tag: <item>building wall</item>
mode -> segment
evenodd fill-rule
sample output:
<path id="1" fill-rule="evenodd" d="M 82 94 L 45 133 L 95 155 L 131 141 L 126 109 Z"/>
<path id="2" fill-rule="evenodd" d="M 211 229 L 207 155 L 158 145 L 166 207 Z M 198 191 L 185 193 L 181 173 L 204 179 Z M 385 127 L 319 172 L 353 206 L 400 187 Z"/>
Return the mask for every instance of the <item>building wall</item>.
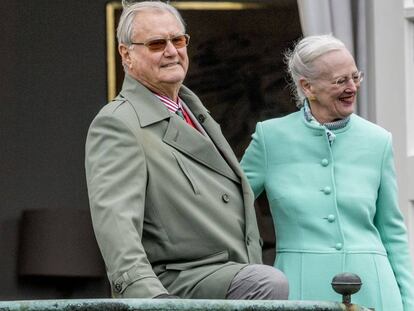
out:
<path id="1" fill-rule="evenodd" d="M 2 15 L 0 22 L 0 72 L 0 174 L 0 273 L 2 280 L 0 284 L 0 299 L 58 298 L 62 295 L 55 286 L 46 282 L 31 282 L 17 278 L 19 223 L 23 210 L 35 208 L 89 208 L 84 173 L 84 141 L 89 123 L 98 110 L 106 101 L 105 8 L 105 0 L 83 1 L 79 0 L 71 1 L 22 0 L 18 1 L 0 1 L 0 11 Z M 104 279 L 82 283 L 72 295 L 80 297 L 101 297 L 107 295 L 107 285 Z"/>
<path id="2" fill-rule="evenodd" d="M 408 224 L 409 228 L 411 253 L 414 259 L 414 0 L 405 0 L 404 16 L 405 36 L 405 62 L 404 66 L 405 70 L 405 77 L 406 97 L 405 102 L 406 113 L 405 115 L 406 125 L 407 159 L 407 166 L 405 170 L 408 174 L 407 183 L 408 202 L 407 209 Z"/>
<path id="3" fill-rule="evenodd" d="M 371 83 L 368 91 L 375 111 L 374 121 L 393 133 L 393 141 L 396 167 L 398 179 L 400 206 L 405 218 L 408 229 L 412 258 L 414 254 L 413 203 L 414 199 L 413 194 L 414 168 L 413 161 L 408 149 L 408 143 L 414 139 L 413 133 L 409 131 L 410 127 L 408 115 L 409 109 L 413 105 L 412 100 L 413 85 L 409 86 L 406 82 L 407 77 L 413 74 L 414 66 L 408 66 L 407 62 L 412 60 L 406 57 L 407 53 L 412 53 L 414 46 L 406 44 L 406 33 L 404 11 L 404 1 L 369 0 L 368 17 L 368 36 L 369 40 L 371 76 L 376 77 Z M 386 15 L 386 22 L 383 21 Z"/>

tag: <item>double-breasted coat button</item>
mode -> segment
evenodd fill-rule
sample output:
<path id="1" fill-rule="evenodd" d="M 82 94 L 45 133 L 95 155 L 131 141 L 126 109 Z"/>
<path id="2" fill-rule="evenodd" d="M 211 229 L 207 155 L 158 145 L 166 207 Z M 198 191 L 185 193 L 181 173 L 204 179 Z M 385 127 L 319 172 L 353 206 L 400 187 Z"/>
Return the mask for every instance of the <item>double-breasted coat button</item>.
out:
<path id="1" fill-rule="evenodd" d="M 338 243 L 335 245 L 335 249 L 337 250 L 341 250 L 343 246 L 342 243 Z"/>
<path id="2" fill-rule="evenodd" d="M 327 195 L 331 193 L 331 187 L 327 186 L 322 189 L 323 193 Z"/>
<path id="3" fill-rule="evenodd" d="M 325 167 L 328 166 L 329 162 L 328 159 L 325 158 L 321 160 L 321 165 Z"/>
<path id="4" fill-rule="evenodd" d="M 327 220 L 328 218 L 328 221 L 332 223 L 333 222 L 334 222 L 336 218 L 333 214 L 329 214 L 331 215 L 328 215 Z"/>
<path id="5" fill-rule="evenodd" d="M 198 121 L 201 123 L 203 123 L 204 122 L 206 118 L 204 114 L 199 114 L 197 117 Z"/>
<path id="6" fill-rule="evenodd" d="M 225 192 L 222 196 L 222 198 L 223 202 L 228 203 L 230 200 L 230 196 L 226 193 Z"/>
<path id="7" fill-rule="evenodd" d="M 249 245 L 250 245 L 251 240 L 250 236 L 247 236 L 246 239 L 246 244 Z"/>
<path id="8" fill-rule="evenodd" d="M 116 292 L 120 293 L 122 289 L 122 284 L 120 283 L 115 283 L 114 288 Z"/>

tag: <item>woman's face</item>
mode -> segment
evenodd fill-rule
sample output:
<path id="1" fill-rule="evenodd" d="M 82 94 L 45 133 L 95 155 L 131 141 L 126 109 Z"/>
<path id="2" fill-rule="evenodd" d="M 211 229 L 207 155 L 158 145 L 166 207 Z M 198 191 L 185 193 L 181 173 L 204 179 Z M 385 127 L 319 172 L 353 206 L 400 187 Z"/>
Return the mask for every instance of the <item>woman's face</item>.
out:
<path id="1" fill-rule="evenodd" d="M 306 95 L 309 100 L 310 107 L 313 115 L 320 123 L 326 123 L 345 118 L 354 112 L 357 91 L 360 85 L 361 78 L 352 56 L 346 49 L 330 51 L 316 59 L 314 63 L 316 69 L 319 74 L 316 79 L 301 79 L 301 84 Z"/>

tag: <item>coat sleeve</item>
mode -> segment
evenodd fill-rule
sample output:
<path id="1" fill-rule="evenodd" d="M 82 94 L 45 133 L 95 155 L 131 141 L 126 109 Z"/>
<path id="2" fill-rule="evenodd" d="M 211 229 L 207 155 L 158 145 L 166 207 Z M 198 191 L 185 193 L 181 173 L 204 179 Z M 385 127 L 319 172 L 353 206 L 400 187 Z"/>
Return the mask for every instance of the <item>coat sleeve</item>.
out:
<path id="1" fill-rule="evenodd" d="M 267 164 L 266 151 L 265 147 L 262 127 L 262 123 L 257 123 L 255 133 L 253 133 L 251 141 L 243 156 L 241 161 L 241 165 L 246 175 L 254 193 L 256 198 L 262 193 L 264 189 L 265 175 L 267 168 Z"/>
<path id="2" fill-rule="evenodd" d="M 384 153 L 381 174 L 381 183 L 379 189 L 377 201 L 377 209 L 374 222 L 379 231 L 400 290 L 405 311 L 414 310 L 414 281 L 410 255 L 408 246 L 406 228 L 398 204 L 397 184 L 396 180 L 391 139 L 390 134 Z"/>
<path id="3" fill-rule="evenodd" d="M 114 296 L 120 298 L 151 298 L 167 292 L 153 271 L 141 242 L 143 230 L 147 176 L 146 162 L 145 155 L 137 138 L 124 122 L 112 114 L 99 114 L 91 124 L 86 141 L 85 163 L 88 191 L 93 224 L 96 237 L 106 265 L 108 275 Z"/>

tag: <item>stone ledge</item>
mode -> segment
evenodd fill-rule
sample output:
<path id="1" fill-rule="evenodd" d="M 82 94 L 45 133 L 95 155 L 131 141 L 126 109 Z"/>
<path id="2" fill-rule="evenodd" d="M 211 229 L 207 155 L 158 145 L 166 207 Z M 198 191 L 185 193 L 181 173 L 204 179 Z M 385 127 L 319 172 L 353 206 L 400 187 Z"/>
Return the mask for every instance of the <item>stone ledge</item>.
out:
<path id="1" fill-rule="evenodd" d="M 242 311 L 270 310 L 281 311 L 295 311 L 299 310 L 308 311 L 369 311 L 369 309 L 355 305 L 346 306 L 338 302 L 312 301 L 293 301 L 237 300 L 207 300 L 185 299 L 76 299 L 72 300 L 38 300 L 16 301 L 4 301 L 0 302 L 0 311 L 57 311 L 96 311 L 100 310 L 111 311 L 129 311 L 136 310 L 144 311 L 181 310 L 196 311 L 200 310 L 223 311 L 227 310 Z"/>

